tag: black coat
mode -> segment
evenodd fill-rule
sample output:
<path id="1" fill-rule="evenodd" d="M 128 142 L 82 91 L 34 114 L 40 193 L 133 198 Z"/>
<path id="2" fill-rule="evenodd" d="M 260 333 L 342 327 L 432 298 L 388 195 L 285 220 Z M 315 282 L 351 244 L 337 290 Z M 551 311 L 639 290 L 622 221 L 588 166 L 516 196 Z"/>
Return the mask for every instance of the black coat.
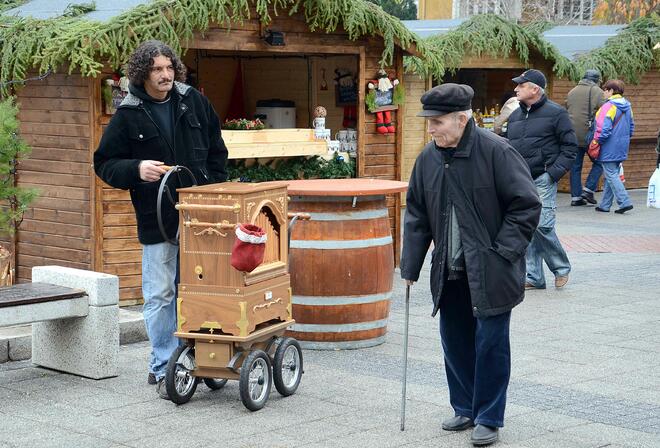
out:
<path id="1" fill-rule="evenodd" d="M 416 281 L 431 241 L 434 242 L 431 271 L 431 288 L 434 304 L 433 315 L 438 311 L 446 274 L 444 265 L 446 261 L 448 214 L 442 207 L 441 197 L 446 193 L 454 206 L 459 224 L 474 315 L 480 318 L 507 312 L 524 299 L 525 252 L 538 223 L 541 209 L 541 205 L 535 185 L 522 158 L 503 138 L 475 126 L 471 119 L 450 163 L 444 163 L 443 155 L 431 141 L 417 158 L 410 180 L 407 198 L 401 266 L 402 278 Z M 446 176 L 446 192 L 442 192 L 443 176 Z"/>
<path id="2" fill-rule="evenodd" d="M 577 148 L 577 141 L 575 132 L 566 109 L 544 96 L 529 108 L 521 101 L 520 107 L 511 114 L 508 121 L 507 136 L 511 144 L 523 157 L 527 163 L 534 179 L 547 172 L 555 182 L 559 181 L 564 174 L 569 170 L 576 156 Z"/>
<path id="3" fill-rule="evenodd" d="M 142 160 L 157 160 L 169 165 L 183 165 L 192 171 L 199 185 L 225 181 L 227 176 L 225 169 L 228 152 L 221 136 L 218 116 L 207 99 L 191 86 L 176 82 L 171 92 L 171 98 L 175 122 L 174 145 L 170 145 L 161 135 L 161 131 L 145 108 L 139 91 L 132 87 L 132 92 L 124 100 L 111 120 L 94 155 L 94 166 L 96 174 L 108 184 L 116 188 L 129 190 L 136 215 L 138 228 L 138 238 L 142 244 L 163 243 L 164 239 L 159 230 L 156 218 L 156 203 L 160 182 L 143 182 L 139 175 L 139 165 Z M 175 237 L 178 223 L 178 214 L 169 201 L 163 200 L 163 220 L 169 238 Z M 181 185 L 191 185 L 186 175 L 180 175 Z M 179 179 L 172 179 L 172 190 L 178 186 Z"/>

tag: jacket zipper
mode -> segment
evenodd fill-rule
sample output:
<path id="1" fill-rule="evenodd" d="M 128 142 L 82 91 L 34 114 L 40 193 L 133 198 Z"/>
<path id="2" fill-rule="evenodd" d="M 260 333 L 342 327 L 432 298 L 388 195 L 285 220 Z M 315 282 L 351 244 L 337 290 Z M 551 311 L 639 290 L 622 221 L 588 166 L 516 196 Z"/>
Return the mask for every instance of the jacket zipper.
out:
<path id="1" fill-rule="evenodd" d="M 158 130 L 162 139 L 165 141 L 170 150 L 172 154 L 175 165 L 177 164 L 176 152 L 174 148 L 167 139 L 163 137 L 163 132 L 156 122 L 153 118 L 149 111 L 142 105 L 139 105 L 140 109 L 144 111 L 147 116 Z M 175 121 L 173 133 L 173 140 L 175 136 L 174 136 L 176 125 L 176 121 Z"/>

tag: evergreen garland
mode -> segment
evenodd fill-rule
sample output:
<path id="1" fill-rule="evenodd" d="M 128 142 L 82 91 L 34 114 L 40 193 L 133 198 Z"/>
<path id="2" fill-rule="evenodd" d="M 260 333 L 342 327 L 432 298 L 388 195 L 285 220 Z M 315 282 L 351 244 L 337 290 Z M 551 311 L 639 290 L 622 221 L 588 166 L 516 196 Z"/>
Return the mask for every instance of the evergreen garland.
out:
<path id="1" fill-rule="evenodd" d="M 660 14 L 652 14 L 649 16 L 640 18 L 634 21 L 627 27 L 615 36 L 609 39 L 604 46 L 578 58 L 574 62 L 578 76 L 583 74 L 586 69 L 598 68 L 605 79 L 620 78 L 632 83 L 637 84 L 643 74 L 651 69 L 654 65 L 660 69 L 660 51 L 653 51 L 653 46 L 660 41 Z"/>
<path id="2" fill-rule="evenodd" d="M 332 159 L 327 160 L 318 156 L 306 157 L 293 157 L 286 159 L 277 159 L 267 164 L 255 163 L 249 166 L 244 159 L 230 160 L 227 165 L 228 179 L 233 181 L 238 180 L 242 182 L 260 182 L 278 180 L 317 179 L 318 178 L 327 179 L 350 178 L 355 176 L 356 161 L 351 157 L 347 162 L 335 152 Z"/>
<path id="3" fill-rule="evenodd" d="M 537 51 L 543 58 L 554 62 L 554 72 L 559 76 L 573 78 L 575 69 L 572 63 L 558 52 L 556 48 L 543 39 L 542 35 L 533 28 L 528 29 L 495 15 L 488 14 L 474 16 L 454 29 L 442 35 L 428 37 L 426 41 L 433 52 L 441 55 L 441 59 L 444 63 L 441 69 L 437 71 L 432 69 L 426 62 L 416 57 L 406 58 L 406 68 L 425 77 L 432 75 L 441 80 L 447 71 L 453 73 L 460 68 L 464 57 L 468 55 L 478 57 L 485 54 L 494 57 L 508 57 L 514 52 L 524 64 L 528 64 L 531 51 Z"/>
<path id="4" fill-rule="evenodd" d="M 115 67 L 124 63 L 137 46 L 145 40 L 158 39 L 167 42 L 179 53 L 187 46 L 196 31 L 205 32 L 211 22 L 228 25 L 250 19 L 251 7 L 255 8 L 262 23 L 268 24 L 274 15 L 285 13 L 292 14 L 303 10 L 311 31 L 318 29 L 331 32 L 342 26 L 347 32 L 349 39 L 355 40 L 363 36 L 382 35 L 385 45 L 380 64 L 389 66 L 393 60 L 395 44 L 407 48 L 416 43 L 431 68 L 439 68 L 440 61 L 436 56 L 425 52 L 428 46 L 397 19 L 384 12 L 379 6 L 364 0 L 156 0 L 140 5 L 104 23 L 88 20 L 84 16 L 51 18 L 46 20 L 0 16 L 0 83 L 11 80 L 24 79 L 28 70 L 35 68 L 41 73 L 67 65 L 70 73 L 78 69 L 83 76 L 97 76 L 106 62 Z M 2 92 L 7 94 L 7 88 L 3 84 Z"/>

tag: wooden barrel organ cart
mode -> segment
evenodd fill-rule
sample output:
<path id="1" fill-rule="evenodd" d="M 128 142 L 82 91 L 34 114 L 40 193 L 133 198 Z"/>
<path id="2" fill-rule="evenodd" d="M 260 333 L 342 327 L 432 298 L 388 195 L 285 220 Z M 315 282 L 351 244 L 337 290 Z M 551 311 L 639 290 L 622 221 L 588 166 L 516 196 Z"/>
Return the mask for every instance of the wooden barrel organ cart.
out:
<path id="1" fill-rule="evenodd" d="M 260 409 L 266 404 L 273 381 L 280 395 L 289 396 L 297 390 L 303 371 L 302 353 L 297 340 L 282 336 L 287 327 L 295 322 L 292 318 L 290 277 L 288 271 L 287 184 L 274 182 L 260 184 L 224 183 L 178 189 L 179 201 L 176 207 L 179 211 L 180 279 L 177 301 L 177 337 L 185 342 L 173 354 L 169 361 L 165 378 L 167 391 L 173 403 L 182 404 L 192 398 L 200 378 L 212 389 L 221 389 L 229 379 L 239 381 L 240 397 L 245 406 L 252 411 Z M 252 272 L 240 272 L 231 266 L 230 261 L 236 226 L 242 223 L 256 224 L 267 232 L 264 261 Z"/>

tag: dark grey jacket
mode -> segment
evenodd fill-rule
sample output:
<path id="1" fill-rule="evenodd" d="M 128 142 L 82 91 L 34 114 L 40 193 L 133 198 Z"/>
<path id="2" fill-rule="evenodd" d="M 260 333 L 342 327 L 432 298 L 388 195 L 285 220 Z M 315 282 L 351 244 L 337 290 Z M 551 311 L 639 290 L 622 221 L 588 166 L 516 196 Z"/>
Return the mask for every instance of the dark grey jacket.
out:
<path id="1" fill-rule="evenodd" d="M 577 148 L 577 140 L 567 110 L 550 100 L 544 95 L 538 102 L 528 107 L 521 101 L 520 108 L 513 112 L 509 118 L 507 132 L 507 137 L 512 145 L 523 157 L 527 163 L 534 179 L 547 172 L 555 182 L 559 181 L 564 174 L 569 170 L 576 156 Z"/>
<path id="2" fill-rule="evenodd" d="M 417 281 L 427 251 L 432 240 L 434 244 L 431 271 L 431 288 L 435 314 L 439 308 L 446 272 L 444 268 L 447 247 L 448 211 L 443 209 L 441 204 L 443 177 L 446 177 L 446 193 L 453 204 L 458 218 L 474 315 L 480 318 L 507 312 L 524 299 L 525 252 L 539 220 L 541 205 L 536 188 L 523 159 L 503 138 L 475 126 L 471 119 L 451 161 L 445 164 L 442 155 L 433 142 L 427 145 L 417 159 L 410 179 L 404 225 L 404 236 L 401 263 L 401 275 L 403 279 Z"/>

